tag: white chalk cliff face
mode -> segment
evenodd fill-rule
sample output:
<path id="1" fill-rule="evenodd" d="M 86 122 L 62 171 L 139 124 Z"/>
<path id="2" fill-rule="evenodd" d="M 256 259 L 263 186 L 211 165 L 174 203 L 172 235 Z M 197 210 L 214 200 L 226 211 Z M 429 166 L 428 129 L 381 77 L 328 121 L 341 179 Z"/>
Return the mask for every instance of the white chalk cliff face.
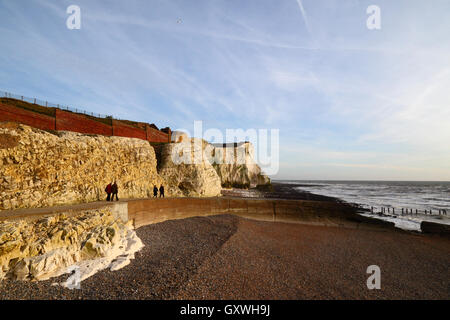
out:
<path id="1" fill-rule="evenodd" d="M 213 165 L 221 180 L 222 186 L 227 188 L 231 187 L 242 188 L 251 188 L 270 184 L 270 179 L 262 172 L 260 167 L 254 160 L 254 148 L 252 144 L 248 142 L 236 144 L 236 146 L 232 145 L 220 146 L 222 145 L 215 145 L 213 151 L 213 156 L 214 160 Z"/>
<path id="2" fill-rule="evenodd" d="M 254 148 L 252 144 L 248 142 L 223 146 L 224 145 L 213 145 L 201 139 L 193 138 L 189 138 L 184 132 L 175 132 L 171 135 L 174 143 L 165 145 L 159 150 L 160 156 L 160 163 L 158 167 L 158 172 L 172 185 L 176 185 L 186 196 L 197 195 L 211 196 L 220 193 L 220 187 L 226 187 L 247 188 L 270 184 L 270 180 L 267 176 L 263 174 L 259 166 L 254 160 Z"/>
<path id="3" fill-rule="evenodd" d="M 144 246 L 133 229 L 132 222 L 125 222 L 117 218 L 108 208 L 82 212 L 75 214 L 61 214 L 43 218 L 34 222 L 0 222 L 0 279 L 6 278 L 16 280 L 45 280 L 68 272 L 68 267 L 78 267 L 81 281 L 98 271 L 108 267 L 113 271 L 125 266 L 134 258 L 134 254 Z"/>
<path id="4" fill-rule="evenodd" d="M 116 181 L 119 186 L 119 198 L 137 198 L 148 197 L 151 193 L 154 185 L 159 185 L 166 182 L 157 174 L 155 152 L 151 145 L 144 140 L 128 138 L 87 135 L 70 132 L 59 132 L 55 134 L 26 126 L 12 123 L 0 123 L 0 210 L 24 208 L 47 207 L 58 205 L 88 202 L 106 199 L 105 187 L 109 183 Z"/>
<path id="5" fill-rule="evenodd" d="M 106 200 L 105 188 L 107 184 L 116 181 L 119 187 L 119 198 L 146 198 L 152 196 L 154 186 L 165 185 L 165 196 L 197 196 L 201 197 L 220 196 L 222 187 L 252 187 L 270 182 L 253 160 L 251 144 L 245 143 L 236 148 L 225 148 L 214 146 L 201 139 L 192 139 L 182 133 L 172 135 L 177 143 L 163 144 L 155 147 L 158 151 L 158 161 L 153 147 L 146 141 L 132 138 L 112 137 L 65 132 L 50 133 L 24 125 L 12 123 L 0 123 L 0 210 L 7 210 L 23 208 L 34 208 Z M 226 154 L 231 154 L 232 161 L 227 163 L 219 163 L 215 161 Z"/>
<path id="6" fill-rule="evenodd" d="M 203 150 L 206 145 L 204 141 L 199 139 L 183 139 L 182 142 L 163 145 L 160 150 L 160 163 L 158 166 L 158 173 L 171 185 L 175 186 L 186 196 L 218 196 L 221 192 L 221 181 L 215 170 L 208 160 L 202 157 Z"/>

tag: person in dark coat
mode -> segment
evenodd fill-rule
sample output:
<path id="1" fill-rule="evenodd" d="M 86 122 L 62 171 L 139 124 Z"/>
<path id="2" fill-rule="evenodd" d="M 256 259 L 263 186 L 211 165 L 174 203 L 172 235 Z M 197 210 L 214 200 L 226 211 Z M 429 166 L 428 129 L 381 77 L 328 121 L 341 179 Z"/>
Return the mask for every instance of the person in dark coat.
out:
<path id="1" fill-rule="evenodd" d="M 111 188 L 112 196 L 111 202 L 112 201 L 114 201 L 114 196 L 115 196 L 117 201 L 119 201 L 118 196 L 118 187 L 116 182 L 115 181 Z"/>
<path id="2" fill-rule="evenodd" d="M 154 197 L 157 197 L 158 191 L 158 189 L 156 185 L 155 185 L 153 189 L 153 193 Z"/>
<path id="3" fill-rule="evenodd" d="M 159 189 L 160 195 L 160 197 L 164 197 L 164 187 L 162 184 Z"/>
<path id="4" fill-rule="evenodd" d="M 112 190 L 112 186 L 110 182 L 106 187 L 105 190 L 106 194 L 107 192 L 107 197 L 106 201 L 110 201 L 111 194 Z"/>

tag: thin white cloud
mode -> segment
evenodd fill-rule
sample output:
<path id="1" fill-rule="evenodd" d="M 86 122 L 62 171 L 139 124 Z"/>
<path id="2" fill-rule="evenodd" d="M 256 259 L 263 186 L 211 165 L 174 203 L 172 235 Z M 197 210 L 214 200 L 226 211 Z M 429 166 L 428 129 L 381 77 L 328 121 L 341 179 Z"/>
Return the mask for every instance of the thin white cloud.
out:
<path id="1" fill-rule="evenodd" d="M 302 0 L 296 0 L 297 3 L 301 13 L 305 26 L 309 34 L 312 35 L 311 29 L 306 12 L 303 5 Z"/>

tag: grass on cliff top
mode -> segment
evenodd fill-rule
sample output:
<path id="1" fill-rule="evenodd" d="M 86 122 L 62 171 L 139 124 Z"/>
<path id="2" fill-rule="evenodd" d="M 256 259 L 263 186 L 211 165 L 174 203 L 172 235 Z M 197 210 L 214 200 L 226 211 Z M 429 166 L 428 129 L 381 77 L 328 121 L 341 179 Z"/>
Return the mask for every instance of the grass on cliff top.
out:
<path id="1" fill-rule="evenodd" d="M 55 108 L 45 107 L 35 104 L 34 104 L 19 100 L 10 98 L 0 98 L 0 101 L 2 104 L 16 107 L 46 115 L 48 116 L 55 117 Z"/>
<path id="2" fill-rule="evenodd" d="M 2 97 L 4 98 L 0 98 L 0 103 L 7 105 L 16 107 L 42 114 L 52 117 L 55 117 L 55 110 L 58 108 L 50 107 L 46 107 L 39 105 L 16 99 Z M 66 112 L 70 112 L 76 114 L 81 115 L 89 119 L 103 123 L 107 125 L 112 126 L 112 118 L 110 117 L 105 118 L 97 117 L 87 114 L 81 113 L 77 113 L 69 110 L 59 109 Z M 141 129 L 145 130 L 146 123 L 127 120 L 119 120 L 123 123 L 132 127 Z M 156 130 L 160 130 L 153 124 L 148 125 Z"/>

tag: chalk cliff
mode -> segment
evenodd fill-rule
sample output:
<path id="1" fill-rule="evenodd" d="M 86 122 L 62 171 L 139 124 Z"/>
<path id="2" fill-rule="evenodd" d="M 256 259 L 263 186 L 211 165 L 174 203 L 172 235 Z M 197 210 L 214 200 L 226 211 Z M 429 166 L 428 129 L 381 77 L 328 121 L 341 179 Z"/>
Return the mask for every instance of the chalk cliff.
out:
<path id="1" fill-rule="evenodd" d="M 106 196 L 104 189 L 109 182 L 117 181 L 119 188 L 119 198 L 132 198 L 147 197 L 150 193 L 154 184 L 159 185 L 166 182 L 157 174 L 156 161 L 154 150 L 147 141 L 131 138 L 96 136 L 85 135 L 72 132 L 58 132 L 54 134 L 27 126 L 10 123 L 2 123 L 0 129 L 0 210 L 48 206 L 104 200 Z"/>
<path id="2" fill-rule="evenodd" d="M 153 186 L 165 185 L 166 196 L 219 196 L 223 187 L 253 187 L 270 183 L 253 159 L 253 147 L 247 142 L 232 147 L 214 146 L 203 140 L 190 138 L 185 135 L 174 135 L 177 142 L 152 146 L 147 141 L 134 138 L 112 137 L 97 135 L 89 135 L 63 131 L 50 132 L 15 123 L 0 123 L 0 210 L 44 207 L 104 200 L 106 196 L 104 189 L 108 183 L 116 181 L 119 187 L 119 198 L 146 198 L 153 195 Z M 224 159 L 229 156 L 232 162 L 220 163 L 217 159 Z"/>
<path id="3" fill-rule="evenodd" d="M 175 186 L 186 196 L 215 196 L 220 195 L 221 189 L 221 182 L 220 178 L 209 161 L 202 157 L 204 147 L 208 145 L 205 141 L 198 139 L 186 139 L 178 143 L 165 144 L 158 150 L 160 159 L 158 166 L 158 173 L 167 181 L 169 185 Z"/>
<path id="4" fill-rule="evenodd" d="M 105 208 L 70 214 L 61 214 L 43 218 L 34 222 L 19 221 L 15 222 L 0 222 L 0 279 L 7 278 L 17 280 L 43 280 L 66 273 L 69 266 L 79 265 L 81 281 L 97 270 L 108 267 L 115 270 L 129 263 L 129 259 L 134 258 L 134 253 L 142 247 L 142 243 L 135 233 L 131 222 L 125 222 L 118 218 L 109 209 Z M 82 261 L 89 261 L 83 268 Z"/>
<path id="5" fill-rule="evenodd" d="M 221 187 L 249 188 L 270 184 L 270 179 L 262 172 L 260 167 L 254 160 L 254 148 L 252 144 L 248 142 L 228 145 L 213 145 L 204 140 L 196 138 L 190 138 L 184 133 L 174 132 L 172 135 L 174 143 L 162 145 L 157 149 L 158 165 L 158 172 L 169 184 L 177 187 L 187 196 L 212 196 L 220 194 Z"/>
<path id="6" fill-rule="evenodd" d="M 249 142 L 244 142 L 244 143 L 220 145 L 214 145 L 213 154 L 214 159 L 213 166 L 221 179 L 222 186 L 226 188 L 232 187 L 239 188 L 250 188 L 270 184 L 270 179 L 262 172 L 260 167 L 254 160 L 254 146 Z"/>

